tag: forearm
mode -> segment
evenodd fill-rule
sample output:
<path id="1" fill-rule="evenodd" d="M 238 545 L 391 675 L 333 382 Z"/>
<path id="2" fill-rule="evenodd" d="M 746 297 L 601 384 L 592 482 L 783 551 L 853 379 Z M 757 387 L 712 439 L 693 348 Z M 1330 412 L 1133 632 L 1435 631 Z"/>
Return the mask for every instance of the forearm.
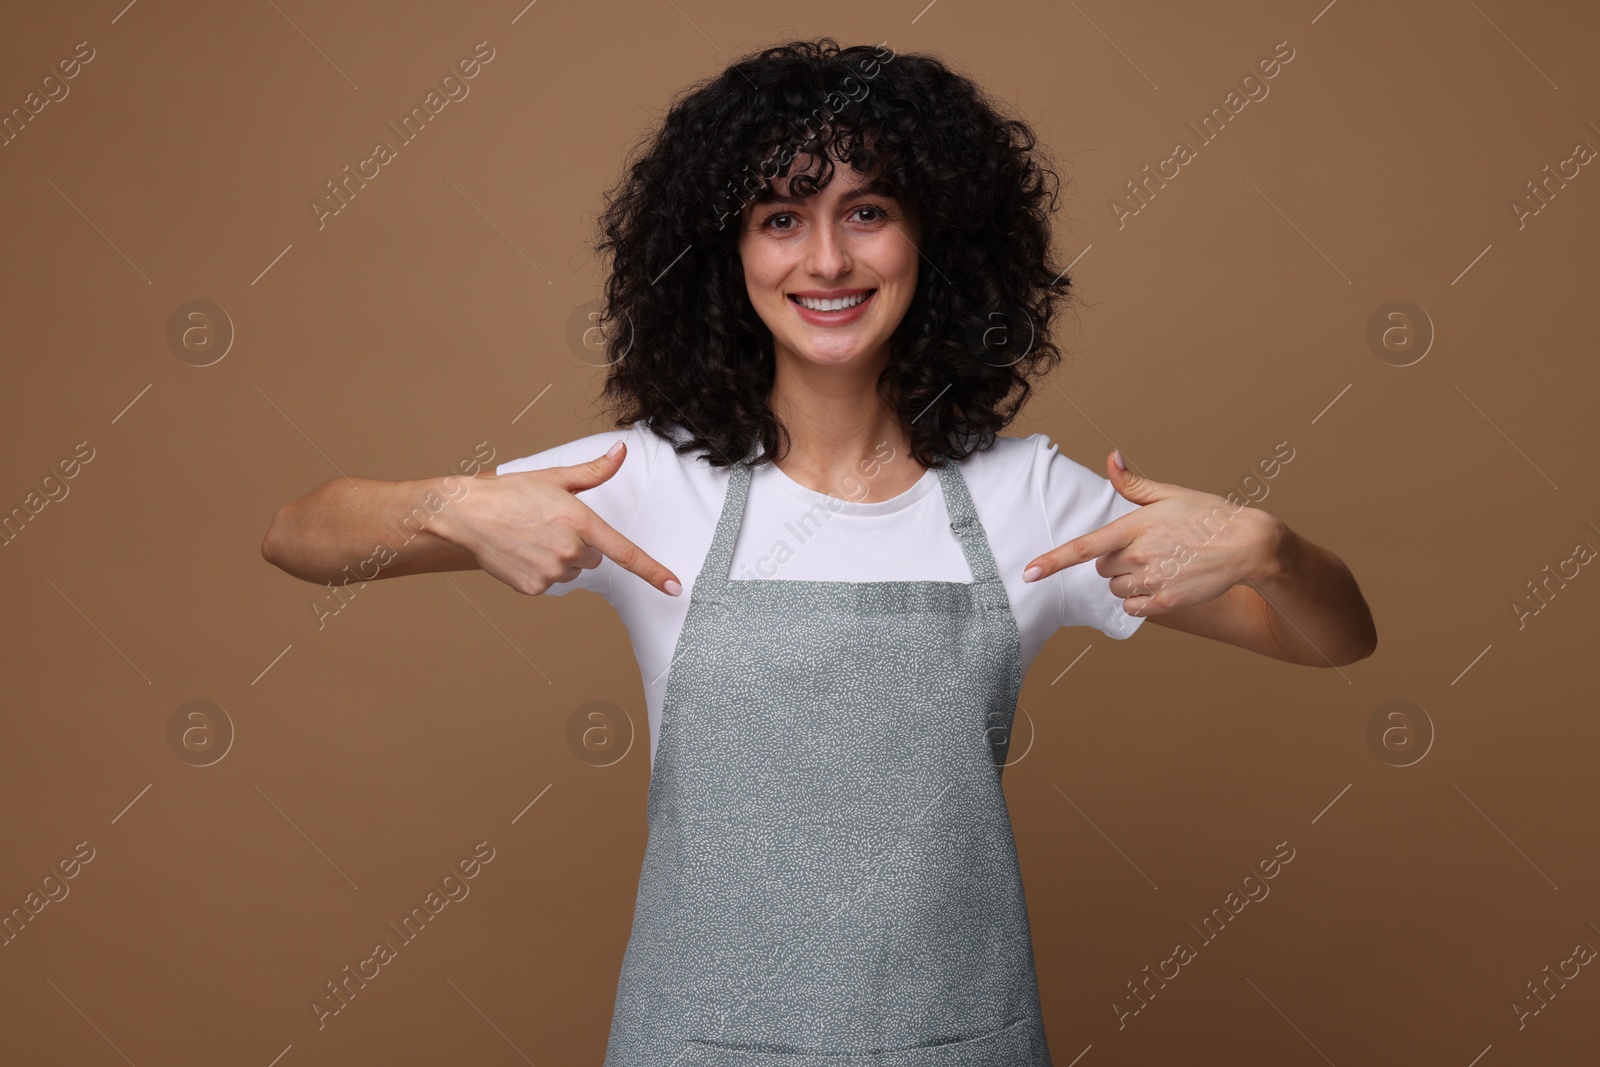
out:
<path id="1" fill-rule="evenodd" d="M 477 565 L 473 555 L 438 533 L 439 517 L 468 492 L 472 479 L 451 476 L 400 481 L 340 477 L 330 480 L 303 497 L 280 508 L 262 543 L 262 557 L 295 577 L 320 584 L 331 581 L 368 580 L 429 571 L 469 569 Z"/>
<path id="2" fill-rule="evenodd" d="M 1249 582 L 1266 602 L 1266 625 L 1288 662 L 1316 666 L 1344 665 L 1369 656 L 1376 650 L 1377 636 L 1373 618 L 1353 575 L 1335 554 L 1298 535 L 1282 523 L 1274 566 Z"/>

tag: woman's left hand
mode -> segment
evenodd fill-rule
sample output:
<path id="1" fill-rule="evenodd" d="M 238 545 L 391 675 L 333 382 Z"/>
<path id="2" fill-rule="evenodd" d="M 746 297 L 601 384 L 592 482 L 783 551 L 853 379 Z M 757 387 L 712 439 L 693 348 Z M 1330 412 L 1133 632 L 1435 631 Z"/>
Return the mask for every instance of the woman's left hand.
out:
<path id="1" fill-rule="evenodd" d="M 1142 506 L 1033 560 L 1023 576 L 1029 582 L 1095 558 L 1097 573 L 1109 579 L 1112 593 L 1122 598 L 1128 615 L 1151 616 L 1211 600 L 1237 584 L 1271 575 L 1276 570 L 1286 527 L 1279 519 L 1259 509 L 1213 494 L 1144 478 L 1117 466 L 1118 452 L 1107 457 L 1108 478 L 1121 496 Z"/>

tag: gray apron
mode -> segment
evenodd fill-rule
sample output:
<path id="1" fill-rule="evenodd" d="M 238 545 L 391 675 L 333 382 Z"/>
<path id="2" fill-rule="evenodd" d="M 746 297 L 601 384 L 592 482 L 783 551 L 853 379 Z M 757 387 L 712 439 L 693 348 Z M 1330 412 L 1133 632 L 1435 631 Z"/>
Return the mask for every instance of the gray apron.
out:
<path id="1" fill-rule="evenodd" d="M 648 796 L 648 838 L 604 1064 L 614 1067 L 1050 1067 L 1022 882 L 1001 776 L 1022 675 L 1019 631 L 964 479 L 954 462 L 937 469 L 947 507 L 975 581 L 730 580 L 729 572 L 752 471 L 748 460 L 733 467 L 711 548 L 696 579 L 671 666 Z"/>

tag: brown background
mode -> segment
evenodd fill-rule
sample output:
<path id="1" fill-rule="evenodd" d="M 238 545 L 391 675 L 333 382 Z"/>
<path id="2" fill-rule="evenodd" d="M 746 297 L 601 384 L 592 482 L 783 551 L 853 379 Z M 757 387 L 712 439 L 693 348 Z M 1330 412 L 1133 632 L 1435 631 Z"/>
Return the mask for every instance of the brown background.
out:
<path id="1" fill-rule="evenodd" d="M 258 546 L 276 507 L 340 472 L 394 479 L 447 473 L 485 439 L 500 462 L 605 428 L 592 405 L 601 377 L 567 341 L 569 316 L 598 292 L 590 222 L 630 147 L 677 91 L 745 51 L 796 34 L 938 52 L 1032 121 L 1071 181 L 1056 237 L 1087 305 L 1063 339 L 1074 357 L 1010 432 L 1046 432 L 1096 471 L 1114 442 L 1151 478 L 1226 493 L 1282 440 L 1296 449 L 1261 505 L 1350 564 L 1379 622 L 1377 655 L 1341 670 L 1301 668 L 1150 625 L 1126 644 L 1078 628 L 1054 636 L 1028 676 L 1022 704 L 1036 737 L 1005 779 L 1027 882 L 1048 1028 L 1057 1063 L 1545 1064 L 1593 1055 L 1600 977 L 1589 965 L 1520 1029 L 1513 1004 L 1582 942 L 1600 948 L 1594 681 L 1600 578 L 1587 566 L 1519 629 L 1512 601 L 1583 542 L 1598 549 L 1593 300 L 1600 178 L 1591 163 L 1520 229 L 1508 201 L 1582 142 L 1600 147 L 1593 5 L 1464 3 L 999 4 L 588 4 L 174 4 L 110 2 L 9 11 L 0 45 L 0 106 L 9 111 L 84 39 L 96 55 L 0 154 L 6 253 L 2 506 L 16 507 L 81 440 L 95 456 L 0 554 L 6 661 L 1 906 L 16 908 L 81 840 L 95 856 L 0 954 L 3 1059 L 76 1064 L 599 1063 L 644 847 L 648 749 L 641 686 L 624 629 L 599 597 L 526 598 L 479 572 L 373 582 L 320 631 L 307 602 L 318 590 L 265 564 Z M 320 230 L 308 204 L 482 40 L 496 51 L 469 89 Z M 1296 50 L 1269 89 L 1120 229 L 1106 205 L 1284 39 Z M 469 888 L 319 1031 L 310 1002 L 482 840 L 496 851 Z M 595 699 L 618 704 L 639 731 L 626 759 L 593 767 L 566 740 L 573 710 Z M 1421 305 L 1437 335 L 1419 363 L 1396 367 L 1367 345 L 1368 318 L 1395 298 Z M 195 298 L 222 306 L 236 335 L 224 359 L 198 368 L 168 348 L 168 319 Z M 224 759 L 196 768 L 167 739 L 176 708 L 198 698 L 221 706 L 235 733 Z M 1283 841 L 1295 857 L 1210 945 L 1191 929 Z M 1182 939 L 1197 956 L 1121 1029 L 1113 1006 Z M 1421 707 L 1386 744 L 1368 742 L 1372 716 L 1391 699 Z"/>

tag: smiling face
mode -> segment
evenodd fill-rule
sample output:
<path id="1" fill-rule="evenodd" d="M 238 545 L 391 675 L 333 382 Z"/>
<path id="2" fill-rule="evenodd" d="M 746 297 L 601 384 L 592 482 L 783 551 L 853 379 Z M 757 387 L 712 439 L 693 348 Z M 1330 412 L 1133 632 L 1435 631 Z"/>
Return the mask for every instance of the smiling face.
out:
<path id="1" fill-rule="evenodd" d="M 789 198 L 789 177 L 776 179 L 771 189 L 744 208 L 738 247 L 750 301 L 773 336 L 778 363 L 800 360 L 821 366 L 854 365 L 875 374 L 887 363 L 890 339 L 908 309 L 917 284 L 920 233 L 905 207 L 886 186 L 837 161 L 829 184 L 805 199 Z M 817 160 L 802 156 L 794 172 L 815 174 Z"/>

